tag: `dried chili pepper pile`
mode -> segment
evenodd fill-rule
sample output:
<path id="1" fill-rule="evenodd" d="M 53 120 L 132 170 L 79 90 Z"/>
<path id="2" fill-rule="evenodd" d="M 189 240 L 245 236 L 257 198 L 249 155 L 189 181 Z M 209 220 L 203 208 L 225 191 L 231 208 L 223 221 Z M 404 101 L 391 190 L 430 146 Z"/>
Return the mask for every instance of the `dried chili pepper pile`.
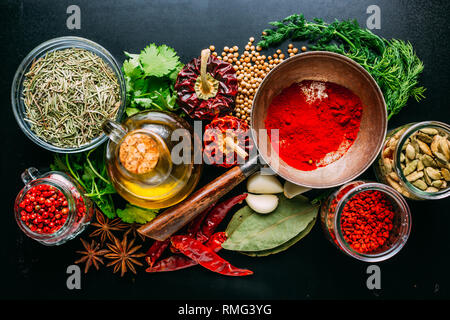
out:
<path id="1" fill-rule="evenodd" d="M 146 254 L 146 260 L 149 266 L 146 271 L 151 273 L 156 272 L 162 272 L 179 270 L 199 264 L 209 270 L 225 275 L 234 276 L 242 276 L 251 275 L 253 272 L 249 270 L 237 268 L 233 266 L 227 261 L 216 254 L 222 248 L 221 245 L 227 238 L 225 232 L 213 233 L 217 227 L 222 221 L 230 210 L 236 205 L 243 202 L 247 195 L 246 193 L 227 200 L 206 210 L 192 221 L 187 228 L 186 235 L 176 235 L 165 241 L 155 241 Z M 172 251 L 178 253 L 158 261 L 168 246 L 172 246 Z"/>
<path id="2" fill-rule="evenodd" d="M 211 54 L 209 48 L 202 51 L 200 59 L 195 58 L 180 71 L 174 88 L 177 92 L 178 97 L 178 101 L 183 110 L 192 118 L 210 120 L 218 116 L 227 114 L 233 110 L 234 106 L 234 97 L 236 96 L 238 88 L 236 73 L 233 67 L 230 63 L 222 61 Z"/>
<path id="3" fill-rule="evenodd" d="M 204 153 L 207 157 L 207 163 L 225 167 L 230 167 L 235 165 L 238 163 L 238 159 L 244 160 L 248 158 L 249 153 L 253 146 L 249 134 L 249 127 L 247 123 L 233 116 L 224 116 L 213 120 L 212 122 L 205 127 L 204 139 Z"/>
<path id="4" fill-rule="evenodd" d="M 357 194 L 350 199 L 345 205 L 342 211 L 340 220 L 342 233 L 347 243 L 356 251 L 363 253 L 374 252 L 387 243 L 390 233 L 393 228 L 393 221 L 395 214 L 395 208 L 387 195 L 379 191 L 373 190 L 368 190 Z"/>

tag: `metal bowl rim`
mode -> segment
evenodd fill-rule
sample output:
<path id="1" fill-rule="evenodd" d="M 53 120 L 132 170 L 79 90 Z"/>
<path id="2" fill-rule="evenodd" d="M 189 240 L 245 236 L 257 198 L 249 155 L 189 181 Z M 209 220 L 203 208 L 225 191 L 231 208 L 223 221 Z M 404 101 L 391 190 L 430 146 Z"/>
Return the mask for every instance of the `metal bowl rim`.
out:
<path id="1" fill-rule="evenodd" d="M 369 73 L 359 64 L 353 60 L 343 55 L 332 52 L 324 51 L 311 51 L 290 57 L 273 68 L 264 78 L 257 90 L 253 100 L 251 118 L 250 124 L 251 128 L 254 128 L 254 112 L 255 107 L 254 103 L 260 95 L 260 89 L 263 85 L 281 66 L 289 64 L 296 60 L 303 59 L 312 56 L 327 56 L 330 58 L 339 59 L 349 64 L 362 73 L 375 88 L 377 94 L 381 99 L 383 106 L 383 133 L 376 151 L 372 156 L 365 166 L 351 175 L 341 182 L 335 183 L 316 185 L 301 183 L 283 174 L 281 174 L 271 166 L 270 161 L 263 155 L 259 151 L 259 146 L 256 141 L 255 130 L 250 130 L 252 138 L 258 150 L 259 155 L 275 173 L 284 179 L 294 184 L 310 188 L 319 189 L 333 188 L 349 182 L 356 178 L 371 166 L 376 159 L 382 148 L 387 132 L 387 111 L 383 93 L 377 83 Z"/>

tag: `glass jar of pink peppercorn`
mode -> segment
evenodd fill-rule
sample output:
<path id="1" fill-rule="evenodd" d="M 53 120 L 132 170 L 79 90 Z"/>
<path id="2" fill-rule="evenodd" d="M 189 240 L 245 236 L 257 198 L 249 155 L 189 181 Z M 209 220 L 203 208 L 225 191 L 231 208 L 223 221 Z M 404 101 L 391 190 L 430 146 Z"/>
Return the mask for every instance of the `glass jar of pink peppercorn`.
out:
<path id="1" fill-rule="evenodd" d="M 31 238 L 45 245 L 60 245 L 75 237 L 84 230 L 92 218 L 94 210 L 94 206 L 92 202 L 89 198 L 84 196 L 85 192 L 81 186 L 71 177 L 61 172 L 53 171 L 44 174 L 40 174 L 36 168 L 29 168 L 22 173 L 21 177 L 26 186 L 17 195 L 14 207 L 16 221 L 23 232 Z"/>

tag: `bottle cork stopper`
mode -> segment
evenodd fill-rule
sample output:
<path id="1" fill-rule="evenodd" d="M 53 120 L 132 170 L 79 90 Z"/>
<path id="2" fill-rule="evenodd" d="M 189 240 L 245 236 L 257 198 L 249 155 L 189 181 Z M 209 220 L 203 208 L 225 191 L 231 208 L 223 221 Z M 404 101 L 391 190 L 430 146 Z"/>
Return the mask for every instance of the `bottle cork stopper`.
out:
<path id="1" fill-rule="evenodd" d="M 119 153 L 119 159 L 123 167 L 128 171 L 134 174 L 146 174 L 155 168 L 159 158 L 159 152 L 157 144 L 153 138 L 145 134 L 139 133 L 127 135 L 120 146 Z"/>

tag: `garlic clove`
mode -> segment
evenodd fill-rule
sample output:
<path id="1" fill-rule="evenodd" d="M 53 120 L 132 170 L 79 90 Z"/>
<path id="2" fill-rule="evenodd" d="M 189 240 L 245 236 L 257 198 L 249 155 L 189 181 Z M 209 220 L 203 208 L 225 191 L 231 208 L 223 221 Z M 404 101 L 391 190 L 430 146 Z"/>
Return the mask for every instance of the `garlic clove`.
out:
<path id="1" fill-rule="evenodd" d="M 286 197 L 286 198 L 290 199 L 294 197 L 310 190 L 311 190 L 311 188 L 300 186 L 293 183 L 289 181 L 285 181 L 283 189 L 284 189 L 284 194 Z"/>
<path id="2" fill-rule="evenodd" d="M 276 195 L 268 194 L 263 194 L 259 195 L 251 194 L 249 193 L 245 200 L 250 208 L 256 212 L 262 214 L 267 214 L 273 211 L 277 208 L 279 200 L 277 196 Z"/>
<path id="3" fill-rule="evenodd" d="M 257 172 L 248 178 L 247 183 L 247 188 L 248 192 L 252 193 L 261 194 L 274 194 L 283 192 L 283 188 L 280 182 L 275 175 L 264 175 L 260 173 L 262 172 Z"/>

